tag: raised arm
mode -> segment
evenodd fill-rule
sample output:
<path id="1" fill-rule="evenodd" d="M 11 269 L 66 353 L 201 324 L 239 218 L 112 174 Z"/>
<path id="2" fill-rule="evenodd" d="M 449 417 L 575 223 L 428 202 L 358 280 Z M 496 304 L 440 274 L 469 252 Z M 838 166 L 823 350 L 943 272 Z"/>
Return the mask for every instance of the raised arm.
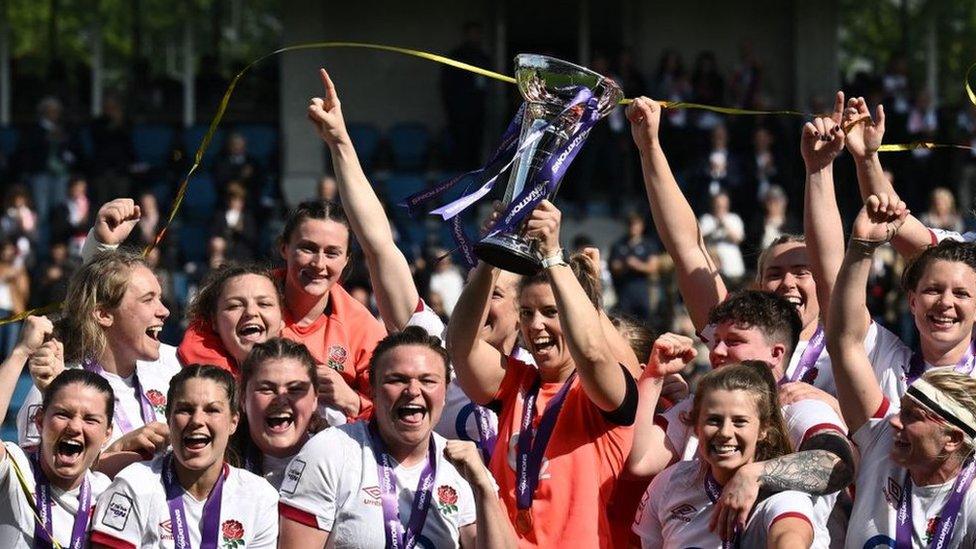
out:
<path id="1" fill-rule="evenodd" d="M 130 198 L 118 198 L 104 204 L 97 212 L 94 225 L 89 232 L 82 249 L 83 262 L 87 263 L 100 251 L 115 249 L 124 242 L 141 218 L 141 208 Z"/>
<path id="2" fill-rule="evenodd" d="M 630 476 L 638 478 L 648 478 L 658 474 L 678 458 L 677 452 L 667 443 L 666 432 L 654 422 L 655 409 L 662 390 L 664 378 L 670 374 L 679 372 L 694 359 L 697 353 L 694 347 L 694 342 L 688 337 L 666 332 L 655 340 L 648 363 L 638 383 L 638 409 L 635 419 L 633 445 L 625 463 L 625 472 Z"/>
<path id="3" fill-rule="evenodd" d="M 568 349 L 575 363 L 579 378 L 587 397 L 600 409 L 608 412 L 618 410 L 624 402 L 627 389 L 627 376 L 613 352 L 603 330 L 600 314 L 588 297 L 568 264 L 562 263 L 549 268 L 548 272 L 560 320 L 560 327 L 564 334 Z M 526 224 L 526 235 L 539 241 L 539 252 L 544 258 L 563 254 L 559 242 L 561 214 L 550 201 L 542 201 L 532 212 Z"/>
<path id="4" fill-rule="evenodd" d="M 417 306 L 419 295 L 406 258 L 394 242 L 393 233 L 382 204 L 364 174 L 345 124 L 337 92 L 327 72 L 320 68 L 320 74 L 325 91 L 324 97 L 311 99 L 307 115 L 318 133 L 330 150 L 339 193 L 352 229 L 364 253 L 380 313 L 389 331 L 398 331 L 405 327 Z"/>
<path id="5" fill-rule="evenodd" d="M 708 313 L 712 307 L 723 300 L 727 292 L 717 266 L 707 252 L 693 211 L 680 189 L 672 173 L 658 137 L 661 109 L 658 103 L 645 97 L 641 97 L 634 100 L 627 112 L 633 139 L 639 151 L 646 190 L 654 222 L 665 248 L 674 261 L 678 279 L 678 284 L 687 309 L 696 329 L 700 331 L 706 327 Z"/>
<path id="6" fill-rule="evenodd" d="M 833 160 L 844 149 L 845 137 L 839 122 L 844 102 L 843 92 L 837 92 L 834 117 L 817 118 L 805 124 L 801 136 L 801 152 L 806 170 L 805 184 L 804 235 L 816 286 L 822 319 L 828 319 L 829 301 L 844 254 L 844 243 L 843 226 L 835 194 L 833 174 Z"/>
<path id="7" fill-rule="evenodd" d="M 509 520 L 505 514 L 497 494 L 497 489 L 489 471 L 487 470 L 476 445 L 470 441 L 448 440 L 444 452 L 445 457 L 455 466 L 471 487 L 476 507 L 476 523 L 460 527 L 460 544 L 463 549 L 501 549 L 517 547 L 517 542 Z"/>
<path id="8" fill-rule="evenodd" d="M 853 434 L 879 409 L 884 397 L 863 344 L 869 326 L 866 311 L 866 288 L 875 249 L 892 238 L 902 225 L 907 214 L 906 206 L 893 195 L 869 196 L 854 223 L 851 240 L 834 289 L 827 331 L 827 348 L 831 358 L 838 399 L 844 419 Z"/>
<path id="9" fill-rule="evenodd" d="M 882 143 L 885 130 L 885 113 L 882 105 L 877 106 L 875 115 L 873 118 L 863 97 L 850 99 L 844 112 L 842 125 L 847 134 L 846 145 L 854 160 L 861 197 L 865 203 L 870 195 L 896 195 L 895 191 L 891 183 L 884 174 L 878 151 Z M 931 244 L 931 233 L 918 219 L 910 215 L 891 243 L 899 253 L 906 257 L 912 257 Z"/>
<path id="10" fill-rule="evenodd" d="M 487 318 L 492 291 L 499 271 L 484 262 L 479 262 L 471 274 L 456 304 L 447 328 L 446 343 L 458 382 L 465 393 L 475 402 L 483 405 L 489 403 L 498 391 L 504 378 L 506 357 L 482 338 L 481 333 Z"/>
<path id="11" fill-rule="evenodd" d="M 29 316 L 23 323 L 20 339 L 11 352 L 0 364 L 0 424 L 4 420 L 19 378 L 24 368 L 31 356 L 42 348 L 53 333 L 53 325 L 45 316 Z M 6 452 L 1 447 L 0 452 Z"/>

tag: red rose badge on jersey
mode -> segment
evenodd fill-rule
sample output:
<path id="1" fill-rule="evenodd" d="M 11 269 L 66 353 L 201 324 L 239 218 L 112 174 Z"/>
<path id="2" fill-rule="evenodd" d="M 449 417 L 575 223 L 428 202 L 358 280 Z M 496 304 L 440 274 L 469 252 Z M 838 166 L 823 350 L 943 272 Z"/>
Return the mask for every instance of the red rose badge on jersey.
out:
<path id="1" fill-rule="evenodd" d="M 443 514 L 449 514 L 457 511 L 458 509 L 457 505 L 458 497 L 456 490 L 452 487 L 448 485 L 442 485 L 437 489 L 438 507 Z"/>
<path id="2" fill-rule="evenodd" d="M 328 348 L 328 366 L 333 369 L 339 372 L 344 371 L 344 365 L 348 356 L 348 351 L 342 345 L 334 344 Z"/>
<path id="3" fill-rule="evenodd" d="M 236 549 L 244 546 L 244 527 L 239 521 L 233 520 L 228 520 L 223 522 L 221 529 L 223 540 L 223 545 L 224 549 Z"/>
<path id="4" fill-rule="evenodd" d="M 166 402 L 166 397 L 162 392 L 152 389 L 145 393 L 146 398 L 156 411 L 157 415 L 161 416 L 165 415 Z"/>

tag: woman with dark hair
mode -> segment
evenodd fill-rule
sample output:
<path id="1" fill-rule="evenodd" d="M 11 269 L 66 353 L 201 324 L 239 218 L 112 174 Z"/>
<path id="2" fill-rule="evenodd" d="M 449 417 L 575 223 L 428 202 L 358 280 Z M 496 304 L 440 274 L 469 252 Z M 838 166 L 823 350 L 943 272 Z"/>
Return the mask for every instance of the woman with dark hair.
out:
<path id="1" fill-rule="evenodd" d="M 433 431 L 444 406 L 449 367 L 447 355 L 438 337 L 430 336 L 420 327 L 411 326 L 380 341 L 369 363 L 376 409 L 371 422 L 362 421 L 328 429 L 311 439 L 288 466 L 280 491 L 281 547 L 333 547 L 378 548 L 387 547 L 515 547 L 499 506 L 496 488 L 473 442 L 448 441 Z"/>
<path id="2" fill-rule="evenodd" d="M 776 458 L 793 452 L 776 395 L 776 382 L 766 362 L 747 361 L 741 364 L 725 366 L 708 373 L 699 381 L 689 421 L 701 443 L 698 448 L 699 460 L 683 461 L 669 467 L 655 477 L 648 488 L 632 529 L 640 536 L 642 547 L 758 547 L 781 548 L 809 547 L 813 544 L 815 515 L 810 495 L 801 492 L 783 491 L 760 500 L 746 524 L 729 540 L 723 540 L 710 527 L 714 508 L 724 485 L 732 479 L 739 468 L 751 463 Z"/>
<path id="3" fill-rule="evenodd" d="M 263 479 L 247 471 L 227 465 L 224 458 L 228 442 L 238 426 L 239 414 L 234 380 L 230 373 L 211 365 L 193 365 L 183 369 L 172 379 L 167 400 L 167 412 L 172 450 L 149 462 L 136 463 L 122 470 L 98 500 L 91 539 L 93 547 L 127 548 L 138 547 L 246 547 L 251 549 L 276 547 L 278 534 L 276 491 Z"/>
<path id="4" fill-rule="evenodd" d="M 106 475 L 90 471 L 112 431 L 114 396 L 109 382 L 96 374 L 85 370 L 75 369 L 63 372 L 47 385 L 35 418 L 42 440 L 37 451 L 26 451 L 14 444 L 0 444 L 0 491 L 5 497 L 0 505 L 0 546 L 13 549 L 30 549 L 58 544 L 63 547 L 82 547 L 86 543 L 91 512 L 95 500 L 110 483 Z M 18 379 L 29 357 L 38 351 L 52 332 L 51 323 L 42 317 L 29 317 L 25 322 L 21 340 L 13 352 L 0 366 L 0 422 L 5 416 Z"/>
<path id="5" fill-rule="evenodd" d="M 318 390 L 315 361 L 304 345 L 285 339 L 273 338 L 255 345 L 241 367 L 241 395 L 242 424 L 232 440 L 232 447 L 237 453 L 244 468 L 265 478 L 277 489 L 282 483 L 284 469 L 312 435 L 327 426 L 316 413 L 316 397 Z"/>

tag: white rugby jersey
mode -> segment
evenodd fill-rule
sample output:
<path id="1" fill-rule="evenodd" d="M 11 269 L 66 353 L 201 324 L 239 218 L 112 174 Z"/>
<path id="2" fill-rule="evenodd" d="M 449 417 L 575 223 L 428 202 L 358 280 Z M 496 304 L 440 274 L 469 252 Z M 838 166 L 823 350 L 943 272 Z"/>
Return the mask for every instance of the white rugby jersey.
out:
<path id="1" fill-rule="evenodd" d="M 878 413 L 855 432 L 852 437 L 861 454 L 861 465 L 856 477 L 854 502 L 845 548 L 856 549 L 894 546 L 896 534 L 896 518 L 905 478 L 906 469 L 896 464 L 890 457 L 895 432 L 888 419 L 897 412 L 885 401 Z M 912 485 L 912 547 L 928 547 L 939 515 L 952 489 L 955 478 L 942 484 L 926 486 Z M 976 487 L 971 486 L 963 502 L 949 546 L 955 548 L 976 548 Z"/>
<path id="2" fill-rule="evenodd" d="M 632 529 L 641 539 L 642 547 L 649 549 L 710 548 L 721 548 L 722 540 L 708 529 L 713 507 L 704 487 L 704 474 L 702 462 L 685 461 L 674 464 L 655 477 L 649 486 L 638 508 Z M 785 491 L 773 495 L 757 504 L 740 536 L 740 547 L 757 548 L 766 547 L 769 528 L 778 520 L 786 518 L 800 518 L 812 524 L 814 515 L 813 506 L 809 495 L 801 492 Z M 813 547 L 823 547 L 815 541 Z"/>
<path id="3" fill-rule="evenodd" d="M 33 549 L 34 545 L 35 519 L 27 497 L 33 501 L 36 485 L 29 461 L 23 450 L 13 444 L 5 444 L 7 456 L 0 461 L 0 489 L 5 497 L 4 503 L 0 505 L 0 547 L 15 549 Z M 70 491 L 64 491 L 52 485 L 51 489 L 53 534 L 56 541 L 64 548 L 69 547 L 75 518 L 79 505 L 80 486 Z M 85 473 L 91 488 L 91 502 L 93 509 L 98 496 L 110 485 L 110 480 L 103 474 L 89 471 Z M 24 475 L 28 487 L 33 493 L 26 497 L 10 463 L 11 459 L 15 460 Z"/>
<path id="4" fill-rule="evenodd" d="M 165 408 L 170 379 L 182 368 L 176 356 L 176 348 L 165 344 L 160 344 L 160 358 L 152 362 L 137 361 L 136 370 L 141 388 L 154 409 L 158 421 L 166 423 Z M 121 407 L 133 430 L 144 425 L 141 414 L 141 404 L 135 393 L 133 375 L 126 378 L 105 371 L 102 376 L 110 383 L 116 398 L 115 408 Z M 17 424 L 19 444 L 23 447 L 36 447 L 41 437 L 34 421 L 34 416 L 40 408 L 42 396 L 36 386 L 32 386 L 17 415 Z M 110 439 L 106 443 L 106 447 L 127 433 L 113 423 L 113 431 Z M 80 368 L 80 365 L 74 364 L 69 368 Z"/>
<path id="5" fill-rule="evenodd" d="M 386 541 L 379 479 L 367 422 L 362 421 L 321 431 L 310 440 L 288 466 L 280 491 L 282 516 L 329 533 L 329 545 L 337 547 L 384 548 Z M 432 498 L 424 527 L 418 536 L 418 547 L 429 548 L 459 547 L 460 528 L 476 522 L 475 502 L 469 484 L 443 455 L 446 440 L 434 432 L 435 453 L 437 461 Z M 426 460 L 410 467 L 395 466 L 400 523 L 408 524 L 415 492 Z"/>
<path id="6" fill-rule="evenodd" d="M 172 549 L 175 545 L 162 475 L 166 453 L 149 462 L 138 462 L 123 469 L 99 498 L 92 524 L 92 540 L 109 546 Z M 274 549 L 278 539 L 277 493 L 267 481 L 243 469 L 225 466 L 219 521 L 218 547 L 236 547 L 240 549 Z M 201 539 L 200 524 L 205 503 L 184 492 L 182 499 L 189 526 L 189 535 L 192 547 L 200 547 Z"/>

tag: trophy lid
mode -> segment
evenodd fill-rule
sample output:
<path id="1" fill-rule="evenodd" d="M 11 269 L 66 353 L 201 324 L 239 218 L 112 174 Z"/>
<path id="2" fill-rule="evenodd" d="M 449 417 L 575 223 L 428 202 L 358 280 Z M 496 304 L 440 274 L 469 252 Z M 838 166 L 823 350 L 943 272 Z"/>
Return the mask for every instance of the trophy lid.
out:
<path id="1" fill-rule="evenodd" d="M 589 88 L 598 99 L 600 117 L 609 113 L 624 96 L 617 83 L 611 79 L 584 67 L 552 57 L 536 54 L 520 54 L 515 57 L 515 67 L 516 79 L 520 90 L 526 101 L 535 102 L 562 104 L 572 100 L 581 86 Z"/>

